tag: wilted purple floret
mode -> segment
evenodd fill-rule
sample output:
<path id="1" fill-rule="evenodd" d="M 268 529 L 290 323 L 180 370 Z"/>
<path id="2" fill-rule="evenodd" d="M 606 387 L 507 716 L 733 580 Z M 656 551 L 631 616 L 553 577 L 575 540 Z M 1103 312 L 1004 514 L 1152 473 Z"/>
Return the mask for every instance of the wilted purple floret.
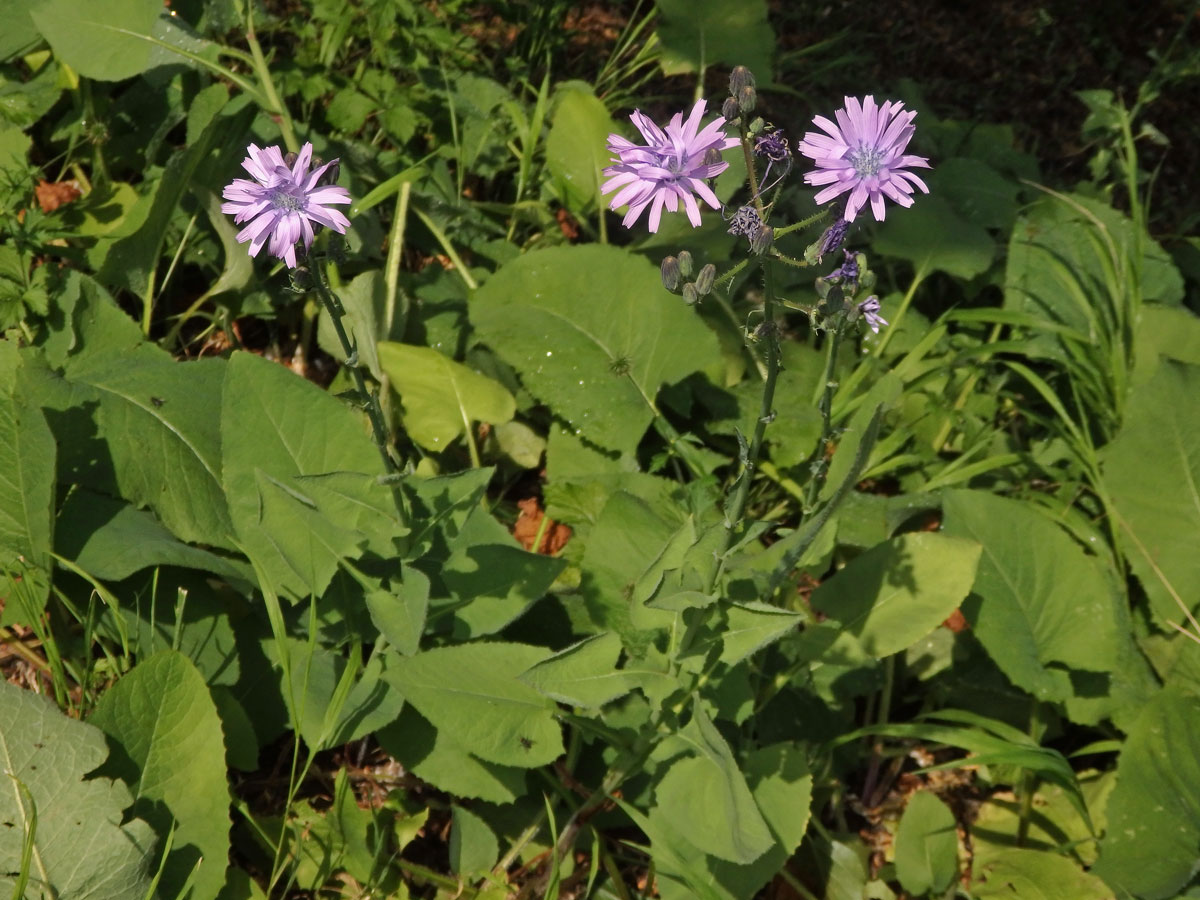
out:
<path id="1" fill-rule="evenodd" d="M 879 108 L 871 95 L 861 100 L 845 97 L 845 107 L 836 112 L 836 123 L 817 115 L 812 122 L 826 133 L 808 132 L 798 146 L 799 152 L 815 161 L 817 169 L 804 175 L 809 185 L 830 185 L 814 197 L 818 205 L 850 191 L 843 217 L 852 222 L 859 211 L 869 200 L 876 221 L 885 219 L 884 197 L 888 198 L 904 207 L 911 206 L 913 186 L 928 194 L 927 184 L 905 167 L 929 167 L 928 159 L 903 153 L 915 130 L 911 123 L 917 112 L 904 110 L 901 102 L 887 101 Z"/>
<path id="2" fill-rule="evenodd" d="M 880 302 L 877 296 L 871 295 L 858 304 L 858 312 L 864 319 L 874 333 L 878 333 L 881 325 L 885 326 L 890 324 L 879 315 L 880 306 Z"/>
<path id="3" fill-rule="evenodd" d="M 235 223 L 251 222 L 237 234 L 237 242 L 250 242 L 249 253 L 253 258 L 269 242 L 269 251 L 293 269 L 297 265 L 295 247 L 302 239 L 306 251 L 314 239 L 313 221 L 343 234 L 350 223 L 340 211 L 326 207 L 330 204 L 349 204 L 351 199 L 347 189 L 336 186 L 318 186 L 322 177 L 338 160 L 333 160 L 308 173 L 312 155 L 312 144 L 307 142 L 289 168 L 278 146 L 260 149 L 252 143 L 247 149 L 248 155 L 242 165 L 255 180 L 236 179 L 224 188 L 222 195 L 227 202 L 221 205 L 221 212 L 235 215 Z"/>
<path id="4" fill-rule="evenodd" d="M 701 99 L 694 106 L 685 122 L 682 113 L 675 114 L 664 131 L 639 111 L 632 113 L 631 119 L 645 140 L 646 144 L 636 144 L 617 134 L 610 134 L 607 147 L 614 156 L 611 165 L 602 171 L 608 179 L 601 188 L 602 194 L 618 191 L 609 203 L 612 210 L 628 204 L 622 224 L 629 229 L 646 208 L 650 207 L 648 226 L 651 232 L 657 232 L 664 205 L 669 212 L 678 212 L 680 200 L 693 227 L 700 226 L 700 214 L 694 193 L 714 209 L 721 207 L 719 201 L 705 181 L 718 175 L 729 166 L 726 162 L 706 162 L 705 157 L 710 150 L 720 152 L 739 143 L 736 138 L 727 138 L 722 128 L 726 120 L 720 116 L 703 128 L 699 128 L 707 102 Z"/>

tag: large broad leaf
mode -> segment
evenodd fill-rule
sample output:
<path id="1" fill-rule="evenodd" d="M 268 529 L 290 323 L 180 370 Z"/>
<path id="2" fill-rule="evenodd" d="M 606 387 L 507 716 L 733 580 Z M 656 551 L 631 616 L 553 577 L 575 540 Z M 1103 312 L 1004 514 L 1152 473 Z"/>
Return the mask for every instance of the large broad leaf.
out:
<path id="1" fill-rule="evenodd" d="M 975 541 L 934 533 L 911 533 L 902 535 L 863 553 L 832 578 L 822 584 L 812 596 L 813 606 L 856 637 L 866 651 L 879 659 L 905 649 L 927 635 L 953 612 L 967 595 L 974 580 L 981 549 Z"/>
<path id="2" fill-rule="evenodd" d="M 754 896 L 778 872 L 803 839 L 809 819 L 813 778 L 808 770 L 805 753 L 798 745 L 774 744 L 751 752 L 746 758 L 742 770 L 754 800 L 774 839 L 771 847 L 752 863 L 740 865 L 710 855 L 698 856 L 687 836 L 693 829 L 692 823 L 679 823 L 668 818 L 660 808 L 653 809 L 648 818 L 634 816 L 651 840 L 651 852 L 659 869 L 661 896 L 691 899 L 699 897 L 739 900 Z"/>
<path id="3" fill-rule="evenodd" d="M 504 266 L 482 286 L 470 306 L 471 319 L 481 338 L 518 371 L 526 388 L 570 424 L 585 439 L 611 451 L 632 452 L 654 417 L 654 400 L 661 386 L 680 380 L 719 358 L 716 337 L 682 301 L 666 292 L 653 264 L 610 245 L 588 245 L 554 248 L 525 254 Z"/>
<path id="4" fill-rule="evenodd" d="M 33 854 L 26 868 L 31 876 L 23 896 L 29 900 L 70 897 L 82 900 L 121 900 L 145 896 L 158 850 L 152 829 L 142 818 L 125 819 L 132 798 L 124 783 L 99 777 L 84 779 L 109 756 L 104 735 L 98 728 L 66 717 L 44 698 L 0 681 L 0 770 L 4 771 L 0 797 L 0 896 L 16 896 L 15 885 L 21 873 L 23 844 L 32 830 Z"/>
<path id="5" fill-rule="evenodd" d="M 105 580 L 119 581 L 144 568 L 168 565 L 192 568 L 230 579 L 251 580 L 243 562 L 236 563 L 202 548 L 182 543 L 149 512 L 122 501 L 78 487 L 68 498 L 59 511 L 55 550 L 95 577 Z"/>
<path id="6" fill-rule="evenodd" d="M 572 82 L 567 89 L 560 88 L 556 95 L 552 123 L 546 142 L 546 157 L 548 169 L 555 180 L 559 193 L 573 210 L 585 211 L 598 201 L 602 169 L 609 164 L 609 154 L 606 148 L 608 135 L 617 129 L 606 107 L 583 82 Z"/>
<path id="7" fill-rule="evenodd" d="M 1200 698 L 1169 685 L 1147 705 L 1122 749 L 1117 768 L 1117 782 L 1106 808 L 1108 827 L 1100 846 L 1100 857 L 1093 871 L 1122 896 L 1134 895 L 1145 900 L 1162 900 L 1173 896 L 1194 876 L 1200 855 L 1200 758 L 1195 749 L 1200 746 Z"/>
<path id="8" fill-rule="evenodd" d="M 538 663 L 520 676 L 521 680 L 537 689 L 541 693 L 557 701 L 578 707 L 597 709 L 612 700 L 629 692 L 637 683 L 628 672 L 615 668 L 622 648 L 620 640 L 616 633 L 608 632 L 581 641 Z"/>
<path id="9" fill-rule="evenodd" d="M 920 273 L 927 274 L 937 269 L 966 280 L 987 271 L 995 255 L 995 243 L 985 228 L 965 220 L 942 198 L 934 195 L 920 197 L 912 208 L 889 216 L 880 227 L 873 248 L 876 252 L 909 260 Z"/>
<path id="10" fill-rule="evenodd" d="M 376 736 L 383 748 L 424 781 L 459 798 L 477 798 L 494 804 L 508 804 L 526 793 L 526 770 L 487 762 L 475 756 L 455 738 L 453 733 L 444 729 L 437 729 L 409 706 L 405 706 L 400 718 L 376 732 Z"/>
<path id="11" fill-rule="evenodd" d="M 216 359 L 179 363 L 152 344 L 144 343 L 139 330 L 101 288 L 85 280 L 75 315 L 75 345 L 60 376 L 30 369 L 30 389 L 44 408 L 59 446 L 59 479 L 114 492 L 136 504 L 150 506 L 170 531 L 183 540 L 230 548 L 232 530 L 221 482 L 219 399 L 225 363 Z"/>
<path id="12" fill-rule="evenodd" d="M 0 487 L 0 573 L 13 568 L 19 557 L 29 564 L 49 571 L 52 536 L 56 449 L 54 439 L 41 410 L 31 402 L 27 393 L 19 390 L 20 366 L 15 344 L 7 342 L 0 349 Z"/>
<path id="13" fill-rule="evenodd" d="M 314 385 L 281 366 L 250 354 L 237 353 L 230 359 L 222 393 L 221 442 L 224 484 L 231 502 L 230 512 L 239 542 L 276 589 L 297 596 L 322 593 L 343 557 L 357 557 L 372 539 L 381 544 L 400 530 L 390 491 L 376 483 L 383 470 L 379 453 L 365 429 L 363 417 Z"/>
<path id="14" fill-rule="evenodd" d="M 752 795 L 727 743 L 698 704 L 692 719 L 678 735 L 695 754 L 675 762 L 655 790 L 656 813 L 666 819 L 674 829 L 703 852 L 729 862 L 742 865 L 753 863 L 773 846 L 774 839 Z"/>
<path id="15" fill-rule="evenodd" d="M 1011 849 L 977 859 L 973 868 L 971 895 L 979 900 L 1058 900 L 1065 897 L 1074 900 L 1111 900 L 1113 893 L 1099 878 L 1083 871 L 1076 862 L 1055 852 L 1045 852 L 1029 849 Z"/>
<path id="16" fill-rule="evenodd" d="M 936 795 L 929 791 L 919 791 L 910 798 L 895 835 L 895 861 L 897 876 L 905 890 L 914 896 L 924 895 L 931 891 L 940 892 L 945 890 L 957 871 L 957 833 L 954 815 Z"/>
<path id="17" fill-rule="evenodd" d="M 174 842 L 159 885 L 165 896 L 176 896 L 191 876 L 195 900 L 212 900 L 224 884 L 229 849 L 230 799 L 225 773 L 225 747 L 220 719 L 203 677 L 183 654 L 168 650 L 143 661 L 104 694 L 91 720 L 124 751 L 106 766 L 107 774 L 118 775 L 134 788 L 135 808 L 164 835 L 174 826 Z"/>
<path id="18" fill-rule="evenodd" d="M 945 533 L 977 541 L 984 547 L 971 598 L 963 605 L 975 635 L 995 662 L 1014 684 L 1044 701 L 1064 701 L 1077 695 L 1109 697 L 1129 680 L 1121 672 L 1121 664 L 1136 652 L 1127 636 L 1132 628 L 1126 607 L 1102 561 L 1088 554 L 1061 529 L 1031 508 L 1019 502 L 976 491 L 950 491 L 944 495 Z"/>
<path id="19" fill-rule="evenodd" d="M 32 11 L 33 21 L 59 57 L 83 76 L 100 80 L 117 81 L 129 78 L 157 65 L 185 62 L 184 57 L 173 52 L 171 48 L 182 48 L 194 53 L 206 46 L 165 15 L 162 4 L 154 0 L 47 0 Z"/>
<path id="20" fill-rule="evenodd" d="M 768 6 L 765 0 L 742 0 L 736 3 L 710 0 L 655 0 L 662 18 L 657 30 L 663 49 L 661 66 L 666 74 L 679 74 L 701 71 L 719 64 L 748 66 L 763 83 L 770 82 L 772 74 L 772 56 L 776 43 L 774 33 L 767 19 Z"/>
<path id="21" fill-rule="evenodd" d="M 555 718 L 556 704 L 519 679 L 520 675 L 549 654 L 545 649 L 514 643 L 472 643 L 435 649 L 397 660 L 386 676 L 413 706 L 440 731 L 451 733 L 456 741 L 481 759 L 501 765 L 526 768 L 549 764 L 563 752 L 561 728 Z"/>
<path id="22" fill-rule="evenodd" d="M 1200 555 L 1196 551 L 1196 536 L 1200 534 L 1200 368 L 1163 360 L 1150 381 L 1135 388 L 1126 407 L 1127 416 L 1117 437 L 1102 451 L 1101 459 L 1105 483 L 1117 513 L 1127 558 L 1143 586 L 1159 620 L 1181 621 L 1183 616 L 1177 597 L 1194 611 L 1200 604 Z"/>
<path id="23" fill-rule="evenodd" d="M 497 425 L 511 421 L 516 409 L 515 399 L 504 386 L 431 348 L 391 342 L 380 342 L 377 348 L 379 363 L 402 400 L 404 427 L 414 441 L 429 450 L 443 451 L 476 421 Z"/>

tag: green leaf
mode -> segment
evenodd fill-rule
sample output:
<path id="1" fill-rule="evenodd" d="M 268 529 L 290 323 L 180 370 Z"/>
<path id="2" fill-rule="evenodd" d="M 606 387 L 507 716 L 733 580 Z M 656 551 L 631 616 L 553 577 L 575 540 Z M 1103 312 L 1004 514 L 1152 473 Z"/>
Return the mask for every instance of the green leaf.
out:
<path id="1" fill-rule="evenodd" d="M 606 148 L 608 135 L 618 130 L 605 105 L 590 92 L 590 86 L 580 82 L 571 82 L 569 88 L 560 88 L 556 95 L 551 127 L 546 140 L 546 164 L 559 192 L 569 208 L 582 212 L 600 201 L 601 170 L 609 164 L 609 154 Z"/>
<path id="2" fill-rule="evenodd" d="M 1195 749 L 1200 746 L 1200 698 L 1169 685 L 1150 701 L 1138 719 L 1121 752 L 1117 767 L 1117 782 L 1106 807 L 1108 827 L 1100 846 L 1100 857 L 1092 871 L 1121 896 L 1135 895 L 1144 900 L 1166 900 L 1184 887 L 1195 874 L 1196 862 L 1200 857 L 1200 760 Z"/>
<path id="3" fill-rule="evenodd" d="M 468 309 L 480 337 L 520 374 L 524 386 L 587 440 L 613 451 L 632 452 L 655 415 L 653 404 L 660 387 L 678 381 L 720 357 L 716 339 L 695 313 L 663 289 L 657 269 L 648 261 L 609 245 L 587 245 L 554 248 L 528 253 L 505 265 L 480 288 Z"/>
<path id="4" fill-rule="evenodd" d="M 384 637 L 404 655 L 412 655 L 417 652 L 425 624 L 428 607 L 430 586 L 429 578 L 421 571 L 412 567 L 405 567 L 402 583 L 390 585 L 390 590 L 381 589 L 368 592 L 365 598 L 372 622 Z"/>
<path id="5" fill-rule="evenodd" d="M 219 417 L 220 385 L 225 373 L 224 360 L 211 359 L 179 364 L 153 345 L 142 344 L 136 328 L 106 295 L 100 294 L 78 313 L 80 350 L 68 359 L 62 378 L 41 382 L 52 394 L 39 397 L 44 406 L 56 412 L 54 428 L 60 449 L 59 477 L 105 489 L 108 476 L 115 481 L 113 492 L 135 503 L 148 505 L 170 531 L 183 540 L 232 549 L 232 528 L 222 486 Z M 111 462 L 111 474 L 92 468 L 106 458 Z"/>
<path id="6" fill-rule="evenodd" d="M 19 387 L 22 381 L 18 371 L 9 388 L 0 390 L 0 569 L 8 569 L 21 556 L 28 563 L 49 571 L 53 529 L 56 447 L 53 436 L 42 412 Z M 13 366 L 18 365 L 15 345 L 7 345 L 5 356 L 11 352 Z"/>
<path id="7" fill-rule="evenodd" d="M 21 864 L 23 845 L 30 830 L 35 828 L 29 880 L 24 897 L 33 900 L 68 897 L 84 900 L 121 900 L 145 896 L 150 883 L 149 868 L 155 864 L 155 834 L 142 818 L 128 818 L 124 813 L 133 800 L 125 784 L 100 777 L 86 779 L 109 755 L 103 731 L 63 715 L 44 697 L 0 681 L 0 764 L 4 782 L 0 789 L 0 822 L 11 827 L 0 827 L 0 895 L 12 897 Z"/>
<path id="8" fill-rule="evenodd" d="M 357 352 L 360 362 L 379 382 L 383 380 L 377 351 L 378 337 L 377 323 L 381 321 L 386 300 L 383 273 L 376 268 L 357 275 L 349 284 L 339 289 L 338 295 L 345 313 L 342 323 L 351 340 L 351 345 Z M 318 340 L 322 349 L 340 362 L 345 362 L 346 356 L 328 312 L 323 309 L 318 322 Z M 245 256 L 245 249 L 242 245 L 238 250 Z"/>
<path id="9" fill-rule="evenodd" d="M 356 558 L 371 539 L 382 542 L 401 531 L 390 490 L 375 481 L 383 472 L 378 451 L 365 429 L 363 416 L 284 367 L 248 353 L 235 353 L 229 361 L 222 391 L 221 442 L 223 480 L 238 541 L 277 590 L 299 597 L 323 592 L 343 558 Z"/>
<path id="10" fill-rule="evenodd" d="M 118 81 L 130 78 L 156 65 L 185 62 L 184 58 L 166 50 L 161 45 L 203 44 L 190 37 L 186 42 L 179 27 L 170 21 L 160 24 L 160 17 L 166 17 L 162 5 L 154 0 L 47 0 L 31 12 L 34 22 L 60 58 L 83 76 L 99 80 Z"/>
<path id="11" fill-rule="evenodd" d="M 1196 538 L 1200 528 L 1200 367 L 1163 361 L 1150 381 L 1134 388 L 1126 406 L 1126 418 L 1116 437 L 1100 452 L 1103 477 L 1121 526 L 1121 535 L 1129 563 L 1148 595 L 1153 611 L 1160 621 L 1182 621 L 1183 615 L 1177 596 L 1194 612 L 1200 605 L 1200 554 L 1196 554 Z"/>
<path id="12" fill-rule="evenodd" d="M 20 128 L 6 123 L 0 123 L 0 212 L 15 212 L 17 207 L 26 201 L 27 191 L 27 159 L 32 141 Z"/>
<path id="13" fill-rule="evenodd" d="M 890 215 L 880 227 L 872 248 L 879 254 L 899 257 L 911 261 L 917 270 L 926 275 L 936 269 L 963 279 L 970 279 L 987 271 L 995 255 L 995 242 L 984 227 L 965 220 L 941 196 L 919 196 L 912 208 Z"/>
<path id="14" fill-rule="evenodd" d="M 767 19 L 767 3 L 763 0 L 742 0 L 736 4 L 719 0 L 655 0 L 661 17 L 657 32 L 663 47 L 661 64 L 665 74 L 671 75 L 695 72 L 721 64 L 748 66 L 764 84 L 771 80 L 773 51 L 776 45 L 775 35 Z M 719 113 L 719 106 L 709 110 L 711 116 Z"/>
<path id="15" fill-rule="evenodd" d="M 987 857 L 975 865 L 973 871 L 972 896 L 981 900 L 1011 900 L 1018 897 L 1022 900 L 1058 900 L 1069 897 L 1073 900 L 1112 900 L 1112 891 L 1098 878 L 1083 871 L 1077 863 L 1054 852 L 1042 852 L 1030 849 L 1010 849 Z"/>
<path id="16" fill-rule="evenodd" d="M 741 603 L 732 603 L 726 608 L 727 622 L 720 635 L 723 644 L 720 658 L 723 663 L 732 666 L 788 633 L 796 629 L 797 625 L 806 619 L 803 615 L 756 601 L 745 601 Z"/>
<path id="17" fill-rule="evenodd" d="M 407 658 L 400 658 L 385 676 L 426 719 L 481 759 L 502 765 L 527 768 L 548 764 L 563 753 L 561 729 L 555 718 L 556 704 L 519 680 L 519 675 L 549 655 L 544 649 L 516 643 L 469 643 L 429 650 Z"/>
<path id="18" fill-rule="evenodd" d="M 237 563 L 201 548 L 182 543 L 150 513 L 119 500 L 78 487 L 67 499 L 58 513 L 59 528 L 56 537 L 56 551 L 98 579 L 120 581 L 142 569 L 166 565 L 187 567 L 218 575 L 229 580 L 252 580 L 252 575 L 242 563 Z"/>
<path id="19" fill-rule="evenodd" d="M 773 846 L 774 839 L 725 740 L 700 707 L 696 705 L 693 718 L 679 734 L 696 755 L 681 759 L 673 764 L 655 790 L 656 811 L 693 845 L 709 855 L 738 864 L 751 864 Z"/>
<path id="20" fill-rule="evenodd" d="M 1127 637 L 1132 629 L 1125 603 L 1101 560 L 1089 555 L 1060 528 L 1029 506 L 980 491 L 948 491 L 943 495 L 944 533 L 977 541 L 983 549 L 972 597 L 963 605 L 973 632 L 997 665 L 1016 686 L 1045 701 L 1064 701 L 1076 696 L 1076 684 L 1095 694 L 1099 686 L 1087 682 L 1103 681 L 1105 697 L 1117 689 L 1109 681 L 1126 681 L 1119 664 L 1136 651 Z"/>
<path id="21" fill-rule="evenodd" d="M 154 276 L 172 216 L 199 169 L 214 150 L 219 157 L 231 164 L 240 151 L 241 138 L 254 115 L 254 108 L 244 96 L 239 96 L 221 116 L 229 93 L 223 84 L 213 84 L 199 93 L 189 111 L 188 131 L 199 133 L 187 147 L 172 156 L 151 195 L 140 200 L 139 205 L 145 205 L 144 219 L 131 221 L 132 230 L 121 228 L 110 235 L 111 245 L 104 241 L 94 249 L 88 258 L 100 268 L 97 277 L 104 284 L 129 290 L 142 296 L 144 303 L 154 284 Z"/>
<path id="22" fill-rule="evenodd" d="M 450 870 L 461 877 L 473 876 L 477 877 L 490 871 L 496 863 L 499 856 L 499 844 L 495 835 L 482 818 L 456 804 L 453 808 L 449 848 Z"/>
<path id="23" fill-rule="evenodd" d="M 621 649 L 620 637 L 614 633 L 609 632 L 582 640 L 538 663 L 522 674 L 519 679 L 549 698 L 572 706 L 595 709 L 629 692 L 635 686 L 635 680 L 626 672 L 616 668 Z"/>
<path id="24" fill-rule="evenodd" d="M 402 401 L 404 425 L 412 439 L 428 450 L 443 451 L 475 421 L 500 424 L 511 420 L 516 408 L 514 397 L 502 385 L 431 348 L 382 341 L 378 346 L 379 363 Z"/>
<path id="25" fill-rule="evenodd" d="M 30 14 L 40 0 L 0 0 L 0 20 L 5 22 L 6 26 L 0 40 L 0 62 L 7 62 L 32 50 L 41 37 Z"/>
<path id="26" fill-rule="evenodd" d="M 911 796 L 897 829 L 895 840 L 895 861 L 897 876 L 904 889 L 913 895 L 944 891 L 957 872 L 957 837 L 956 824 L 953 814 L 934 793 L 922 790 Z"/>
<path id="27" fill-rule="evenodd" d="M 446 730 L 437 729 L 410 706 L 406 706 L 395 722 L 380 729 L 376 734 L 381 746 L 424 781 L 459 798 L 477 798 L 491 803 L 509 804 L 526 793 L 525 770 L 484 761 L 473 755 Z"/>
<path id="28" fill-rule="evenodd" d="M 133 788 L 137 809 L 163 836 L 174 826 L 174 843 L 159 886 L 166 896 L 176 896 L 195 869 L 192 898 L 210 900 L 216 897 L 224 883 L 230 842 L 230 796 L 226 781 L 225 750 L 220 719 L 202 676 L 183 654 L 167 650 L 146 659 L 104 693 L 90 721 L 104 731 L 124 752 L 105 767 L 106 773 L 119 776 Z"/>
<path id="29" fill-rule="evenodd" d="M 927 635 L 959 606 L 972 586 L 982 548 L 976 542 L 925 531 L 901 535 L 858 556 L 832 578 L 824 582 L 812 596 L 812 605 L 859 639 L 864 649 L 879 659 L 905 649 Z"/>

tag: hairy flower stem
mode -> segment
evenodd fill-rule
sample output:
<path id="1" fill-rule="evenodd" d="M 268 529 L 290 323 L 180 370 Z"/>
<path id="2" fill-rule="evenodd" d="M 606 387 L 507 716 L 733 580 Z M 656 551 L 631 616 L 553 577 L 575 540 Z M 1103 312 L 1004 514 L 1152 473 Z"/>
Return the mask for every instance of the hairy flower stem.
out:
<path id="1" fill-rule="evenodd" d="M 822 418 L 822 433 L 817 445 L 817 455 L 814 461 L 815 469 L 807 487 L 805 503 L 806 512 L 814 507 L 826 478 L 828 452 L 833 438 L 832 407 L 833 397 L 837 387 L 835 376 L 839 349 L 846 323 L 843 317 L 837 327 L 832 331 L 828 342 L 819 408 Z"/>
<path id="2" fill-rule="evenodd" d="M 388 474 L 395 474 L 398 469 L 389 451 L 389 442 L 377 394 L 368 389 L 356 348 L 352 344 L 342 322 L 345 312 L 344 306 L 328 286 L 323 267 L 323 261 L 315 261 L 312 266 L 313 282 L 332 323 L 346 358 L 344 365 L 350 370 L 357 392 L 370 420 L 374 439 Z"/>

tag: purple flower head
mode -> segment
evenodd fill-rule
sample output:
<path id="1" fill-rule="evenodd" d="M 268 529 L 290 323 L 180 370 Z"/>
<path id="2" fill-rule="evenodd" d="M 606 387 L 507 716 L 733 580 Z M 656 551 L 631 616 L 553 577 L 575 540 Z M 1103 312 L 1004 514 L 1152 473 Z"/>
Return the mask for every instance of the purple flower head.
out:
<path id="1" fill-rule="evenodd" d="M 838 278 L 846 282 L 853 281 L 857 281 L 859 274 L 857 255 L 847 250 L 843 250 L 845 258 L 843 265 L 823 277 L 826 282 Z"/>
<path id="2" fill-rule="evenodd" d="M 819 242 L 818 253 L 818 259 L 841 248 L 849 229 L 850 223 L 840 217 L 830 225 L 823 234 Z"/>
<path id="3" fill-rule="evenodd" d="M 754 150 L 757 155 L 764 157 L 773 162 L 781 162 L 787 159 L 790 155 L 787 139 L 781 129 L 775 129 L 758 137 L 755 142 Z"/>
<path id="4" fill-rule="evenodd" d="M 732 235 L 745 235 L 752 243 L 763 228 L 763 222 L 754 206 L 747 204 L 738 209 L 730 221 L 730 225 L 726 232 Z"/>
<path id="5" fill-rule="evenodd" d="M 878 333 L 881 325 L 885 326 L 890 324 L 879 315 L 880 303 L 877 296 L 872 295 L 860 302 L 857 307 L 858 314 L 863 318 L 874 333 Z"/>
<path id="6" fill-rule="evenodd" d="M 235 179 L 224 188 L 221 212 L 235 215 L 235 223 L 251 222 L 237 234 L 237 242 L 250 242 L 249 253 L 253 258 L 269 242 L 269 253 L 285 261 L 290 268 L 296 268 L 296 244 L 303 239 L 305 251 L 311 246 L 314 236 L 313 222 L 344 234 L 350 222 L 340 211 L 326 207 L 330 204 L 349 204 L 351 199 L 347 189 L 336 186 L 319 186 L 321 179 L 337 160 L 326 163 L 309 173 L 313 145 L 306 143 L 291 166 L 287 165 L 278 146 L 261 149 L 252 143 L 247 149 L 248 155 L 242 165 L 255 180 Z"/>
<path id="7" fill-rule="evenodd" d="M 804 176 L 809 185 L 830 185 L 815 196 L 816 203 L 821 204 L 850 191 L 843 217 L 852 222 L 860 209 L 869 201 L 876 221 L 885 219 L 884 197 L 904 207 L 912 206 L 913 186 L 928 194 L 927 185 L 906 167 L 929 167 L 928 159 L 903 153 L 915 130 L 911 123 L 917 112 L 904 110 L 901 102 L 887 101 L 880 108 L 869 94 L 861 102 L 852 97 L 845 97 L 845 107 L 836 112 L 836 123 L 817 115 L 812 122 L 826 133 L 808 132 L 798 146 L 799 152 L 813 160 L 818 168 Z"/>
<path id="8" fill-rule="evenodd" d="M 612 210 L 628 205 L 622 224 L 629 229 L 646 208 L 650 207 L 648 226 L 652 233 L 657 231 L 664 205 L 669 212 L 677 212 L 681 201 L 693 228 L 700 225 L 699 208 L 693 193 L 715 209 L 721 205 L 705 181 L 718 175 L 729 166 L 726 162 L 713 163 L 704 159 L 710 149 L 720 152 L 738 144 L 738 139 L 728 138 L 721 129 L 726 120 L 720 116 L 703 128 L 699 127 L 707 102 L 701 99 L 694 106 L 685 122 L 682 113 L 675 114 L 664 130 L 637 110 L 630 116 L 646 143 L 636 144 L 617 134 L 610 134 L 607 147 L 613 155 L 612 164 L 602 172 L 608 179 L 601 188 L 602 194 L 618 191 L 609 204 Z"/>

